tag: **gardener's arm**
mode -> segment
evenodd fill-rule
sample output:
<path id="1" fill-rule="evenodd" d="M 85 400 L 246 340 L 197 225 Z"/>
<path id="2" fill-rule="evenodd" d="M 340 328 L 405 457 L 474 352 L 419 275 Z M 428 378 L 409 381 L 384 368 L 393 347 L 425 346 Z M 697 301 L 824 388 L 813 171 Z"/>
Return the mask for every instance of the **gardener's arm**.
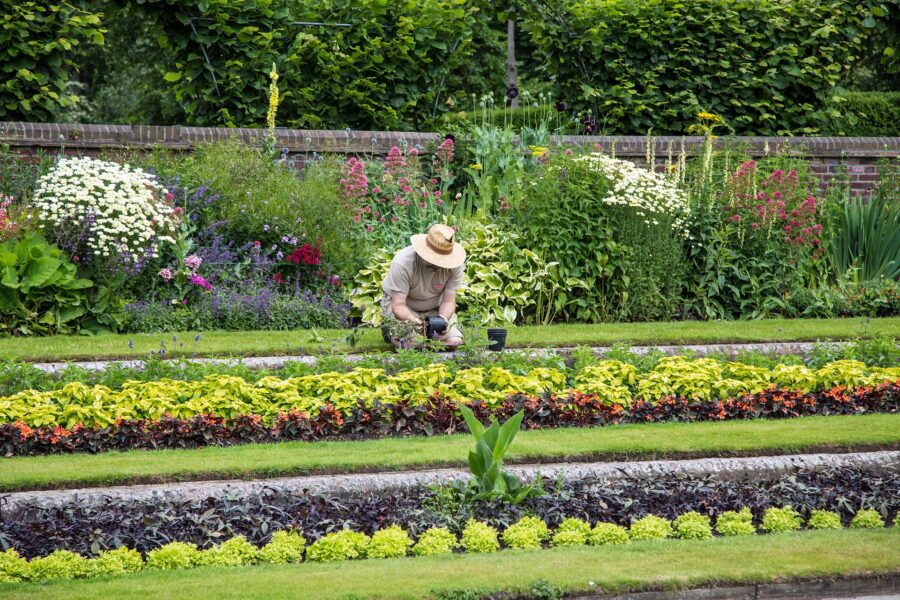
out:
<path id="1" fill-rule="evenodd" d="M 438 310 L 438 314 L 449 321 L 450 317 L 456 312 L 456 291 L 454 290 L 447 291 L 445 290 L 441 298 L 441 302 Z"/>
<path id="2" fill-rule="evenodd" d="M 396 319 L 400 321 L 415 323 L 417 325 L 421 325 L 422 323 L 417 314 L 406 305 L 407 294 L 404 294 L 395 292 L 391 294 L 391 309 Z"/>

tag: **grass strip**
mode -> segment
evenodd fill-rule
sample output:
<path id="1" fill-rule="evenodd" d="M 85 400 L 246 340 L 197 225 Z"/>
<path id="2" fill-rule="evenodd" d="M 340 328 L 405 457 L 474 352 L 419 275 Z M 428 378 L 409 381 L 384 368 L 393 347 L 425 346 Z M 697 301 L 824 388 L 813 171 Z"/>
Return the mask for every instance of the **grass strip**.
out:
<path id="1" fill-rule="evenodd" d="M 160 342 L 165 342 L 167 356 L 239 356 L 294 355 L 301 353 L 364 352 L 389 350 L 377 329 L 361 330 L 359 344 L 353 349 L 340 340 L 347 334 L 347 330 L 226 332 L 218 331 L 203 332 L 198 342 L 193 341 L 198 332 L 180 332 L 176 334 L 99 334 L 95 336 L 54 336 L 35 338 L 0 338 L 0 357 L 7 360 L 51 361 L 140 358 L 160 349 Z M 841 340 L 878 335 L 900 337 L 900 317 L 872 319 L 775 319 L 735 322 L 730 321 L 641 323 L 568 324 L 512 327 L 509 331 L 507 345 L 511 347 L 558 347 L 580 345 L 610 345 L 622 342 L 640 345 L 703 343 L 736 343 L 740 342 Z"/>
<path id="2" fill-rule="evenodd" d="M 290 442 L 179 450 L 113 452 L 98 454 L 68 454 L 0 459 L 0 491 L 12 491 L 229 478 L 253 478 L 330 473 L 384 471 L 445 466 L 465 467 L 472 439 L 467 435 L 395 438 L 359 441 Z M 822 451 L 854 451 L 900 447 L 900 414 L 871 414 L 850 416 L 807 417 L 787 420 L 634 424 L 597 428 L 571 428 L 522 431 L 508 453 L 510 462 L 546 462 L 600 460 L 623 460 L 781 454 Z"/>
<path id="3" fill-rule="evenodd" d="M 122 577 L 54 582 L 41 585 L 27 584 L 0 585 L 0 596 L 7 598 L 77 599 L 190 597 L 195 600 L 242 597 L 267 598 L 343 598 L 350 597 L 410 599 L 427 597 L 437 590 L 471 590 L 483 594 L 523 588 L 539 578 L 569 592 L 617 593 L 650 589 L 674 590 L 707 585 L 754 584 L 795 579 L 895 573 L 900 571 L 900 534 L 894 529 L 870 530 L 812 531 L 698 541 L 658 541 L 638 542 L 623 546 L 574 547 L 529 551 L 508 551 L 485 555 L 466 554 L 337 563 L 213 568 L 163 572 L 146 572 Z"/>

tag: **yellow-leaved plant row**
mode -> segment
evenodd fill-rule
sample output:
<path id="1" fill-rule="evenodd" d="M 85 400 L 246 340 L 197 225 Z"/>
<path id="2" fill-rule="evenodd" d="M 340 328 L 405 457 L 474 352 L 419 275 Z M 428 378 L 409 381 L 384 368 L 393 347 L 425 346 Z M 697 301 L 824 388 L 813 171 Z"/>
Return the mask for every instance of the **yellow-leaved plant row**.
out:
<path id="1" fill-rule="evenodd" d="M 21 422 L 31 427 L 54 426 L 108 426 L 121 419 L 157 419 L 166 416 L 185 419 L 210 413 L 227 419 L 252 413 L 271 423 L 280 413 L 295 409 L 314 417 L 325 404 L 346 415 L 361 402 L 367 405 L 401 402 L 421 403 L 436 393 L 459 402 L 481 401 L 494 406 L 512 394 L 565 393 L 571 389 L 598 395 L 605 403 L 628 406 L 637 399 L 653 402 L 668 396 L 715 400 L 764 391 L 773 386 L 803 393 L 842 386 L 859 387 L 900 380 L 900 367 L 886 368 L 868 367 L 859 361 L 846 360 L 831 362 L 816 370 L 800 365 L 778 365 L 771 369 L 705 359 L 690 359 L 678 356 L 662 358 L 653 370 L 640 374 L 633 366 L 616 360 L 604 360 L 580 370 L 570 382 L 562 371 L 537 367 L 521 377 L 501 368 L 470 368 L 452 373 L 446 365 L 440 363 L 391 375 L 381 369 L 358 369 L 345 373 L 328 373 L 283 379 L 271 375 L 254 383 L 235 376 L 223 375 L 209 376 L 199 381 L 162 380 L 147 382 L 128 381 L 118 390 L 75 382 L 51 391 L 28 390 L 0 399 L 0 423 Z"/>

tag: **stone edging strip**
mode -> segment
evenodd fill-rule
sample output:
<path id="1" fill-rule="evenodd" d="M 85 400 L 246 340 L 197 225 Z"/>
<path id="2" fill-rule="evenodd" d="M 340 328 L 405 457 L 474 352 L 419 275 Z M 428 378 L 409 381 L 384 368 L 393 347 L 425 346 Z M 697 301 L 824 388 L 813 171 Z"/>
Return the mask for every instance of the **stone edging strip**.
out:
<path id="1" fill-rule="evenodd" d="M 597 599 L 638 600 L 791 600 L 807 599 L 830 600 L 848 599 L 861 600 L 884 600 L 900 598 L 900 574 L 890 572 L 889 574 L 842 578 L 831 580 L 803 580 L 763 584 L 690 589 L 674 591 L 660 591 L 638 592 L 612 596 L 607 595 L 577 596 L 578 600 Z"/>
<path id="2" fill-rule="evenodd" d="M 761 353 L 781 355 L 788 354 L 806 355 L 810 352 L 815 344 L 811 342 L 768 342 L 756 343 L 634 346 L 629 349 L 634 353 L 642 356 L 656 349 L 667 355 L 676 355 L 688 350 L 696 356 L 707 356 L 711 354 L 722 354 L 732 359 L 742 352 L 756 351 Z M 283 367 L 286 362 L 300 362 L 314 365 L 318 360 L 317 355 L 287 355 L 235 358 L 187 358 L 186 361 L 199 364 L 221 364 L 225 365 L 242 364 L 254 369 L 262 368 L 277 369 Z M 56 373 L 70 366 L 93 370 L 104 370 L 111 364 L 117 364 L 123 367 L 140 369 L 144 367 L 145 360 L 107 360 L 64 362 L 42 362 L 30 363 L 35 367 L 49 373 Z M 574 351 L 574 347 L 537 349 L 525 348 L 514 348 L 510 350 L 530 351 L 535 356 L 557 353 L 564 356 Z M 434 354 L 435 360 L 446 360 L 460 356 L 455 352 Z M 354 362 L 364 359 L 366 354 L 348 354 L 343 356 L 348 362 Z M 609 346 L 593 346 L 596 355 L 601 356 L 609 352 L 613 348 Z M 842 347 L 849 342 L 829 342 L 833 347 Z"/>
<path id="3" fill-rule="evenodd" d="M 17 518 L 27 513 L 29 507 L 54 508 L 76 501 L 82 506 L 102 506 L 107 500 L 187 502 L 214 497 L 263 494 L 269 490 L 300 494 L 308 492 L 338 496 L 357 492 L 386 491 L 416 488 L 435 483 L 468 479 L 469 471 L 460 469 L 434 469 L 421 471 L 308 476 L 251 480 L 207 481 L 78 489 L 17 492 L 0 495 L 0 519 Z M 750 474 L 771 477 L 799 468 L 810 468 L 822 466 L 848 466 L 865 468 L 876 472 L 900 467 L 900 451 L 878 451 L 861 453 L 792 455 L 765 457 L 587 463 L 559 463 L 512 466 L 507 469 L 526 480 L 538 474 L 553 479 L 579 480 L 587 478 L 652 477 L 657 474 L 715 475 L 727 480 Z"/>

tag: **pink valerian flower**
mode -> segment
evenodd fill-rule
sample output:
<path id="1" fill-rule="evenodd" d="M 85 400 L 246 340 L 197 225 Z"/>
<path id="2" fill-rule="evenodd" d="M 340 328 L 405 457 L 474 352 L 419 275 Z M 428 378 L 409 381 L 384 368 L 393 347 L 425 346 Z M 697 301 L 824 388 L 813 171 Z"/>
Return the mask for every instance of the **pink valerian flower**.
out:
<path id="1" fill-rule="evenodd" d="M 190 276 L 190 284 L 200 287 L 206 291 L 212 291 L 212 285 L 207 282 L 204 278 L 195 274 Z"/>
<path id="2" fill-rule="evenodd" d="M 365 173 L 365 164 L 355 157 L 350 157 L 341 168 L 344 176 L 340 181 L 343 188 L 344 196 L 348 198 L 359 198 L 365 196 L 368 192 L 368 179 Z"/>
<path id="3" fill-rule="evenodd" d="M 435 162 L 439 162 L 441 166 L 447 166 L 453 162 L 455 146 L 452 138 L 447 138 L 439 145 L 435 153 Z"/>
<path id="4" fill-rule="evenodd" d="M 394 145 L 389 151 L 384 160 L 383 164 L 385 173 L 393 174 L 398 173 L 404 170 L 406 166 L 406 161 L 400 148 Z"/>
<path id="5" fill-rule="evenodd" d="M 172 273 L 171 269 L 167 268 L 163 268 L 158 273 L 161 278 L 166 282 L 170 281 L 174 278 L 174 274 Z"/>
<path id="6" fill-rule="evenodd" d="M 190 273 L 195 273 L 199 268 L 202 263 L 202 259 L 198 256 L 194 254 L 195 255 L 190 255 L 183 260 L 184 264 Z"/>

